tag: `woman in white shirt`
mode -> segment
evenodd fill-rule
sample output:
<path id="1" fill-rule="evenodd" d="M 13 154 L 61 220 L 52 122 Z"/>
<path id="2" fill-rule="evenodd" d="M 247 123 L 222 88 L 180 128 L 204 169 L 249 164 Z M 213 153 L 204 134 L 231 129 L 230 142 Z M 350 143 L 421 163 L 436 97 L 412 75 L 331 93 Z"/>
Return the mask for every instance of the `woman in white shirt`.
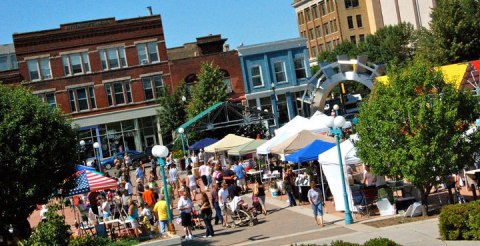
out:
<path id="1" fill-rule="evenodd" d="M 193 205 L 192 201 L 188 198 L 187 193 L 183 191 L 181 196 L 178 202 L 178 210 L 180 210 L 181 221 L 183 221 L 181 223 L 184 228 L 185 234 L 185 240 L 192 240 L 192 231 L 191 233 L 192 219 L 191 214 Z"/>
<path id="2" fill-rule="evenodd" d="M 376 182 L 375 176 L 372 175 L 370 171 L 370 167 L 367 165 L 365 165 L 364 175 L 363 184 L 368 187 L 371 186 L 375 186 Z"/>
<path id="3" fill-rule="evenodd" d="M 194 201 L 196 200 L 195 196 L 196 194 L 197 184 L 195 178 L 195 176 L 193 175 L 191 170 L 188 170 L 188 178 L 190 191 L 193 202 Z"/>

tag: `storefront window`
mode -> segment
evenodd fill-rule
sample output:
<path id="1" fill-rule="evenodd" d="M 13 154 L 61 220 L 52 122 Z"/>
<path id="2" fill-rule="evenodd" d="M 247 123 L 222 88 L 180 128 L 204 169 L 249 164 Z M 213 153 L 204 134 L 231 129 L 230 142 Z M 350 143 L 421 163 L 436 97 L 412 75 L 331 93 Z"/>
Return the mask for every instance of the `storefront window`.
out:
<path id="1" fill-rule="evenodd" d="M 277 97 L 278 99 L 277 104 L 278 108 L 278 112 L 279 124 L 282 125 L 288 122 L 289 121 L 288 112 L 288 107 L 285 94 L 281 95 L 278 95 Z"/>

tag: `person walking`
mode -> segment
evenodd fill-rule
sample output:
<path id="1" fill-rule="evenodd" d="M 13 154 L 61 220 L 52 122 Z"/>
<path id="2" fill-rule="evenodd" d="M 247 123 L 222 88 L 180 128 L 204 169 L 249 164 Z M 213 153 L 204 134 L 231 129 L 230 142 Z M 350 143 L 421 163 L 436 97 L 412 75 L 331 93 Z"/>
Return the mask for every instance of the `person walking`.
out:
<path id="1" fill-rule="evenodd" d="M 242 190 L 243 193 L 246 193 L 248 189 L 247 184 L 246 186 L 246 181 L 245 177 L 246 173 L 245 169 L 241 161 L 240 163 L 240 160 L 237 166 L 236 164 L 233 170 L 235 173 L 237 184 Z"/>
<path id="2" fill-rule="evenodd" d="M 190 195 L 193 201 L 196 201 L 196 196 L 197 184 L 194 176 L 191 170 L 188 170 L 188 179 L 189 185 L 188 185 L 190 189 L 191 194 Z"/>
<path id="3" fill-rule="evenodd" d="M 202 195 L 200 206 L 201 213 L 203 214 L 203 218 L 206 228 L 206 234 L 202 237 L 212 237 L 214 236 L 214 232 L 213 227 L 211 222 L 212 218 L 213 211 L 212 210 L 210 201 L 206 193 L 202 191 L 201 195 Z"/>
<path id="4" fill-rule="evenodd" d="M 292 173 L 291 168 L 288 168 L 284 173 L 284 177 L 285 189 L 288 196 L 289 201 L 289 205 L 290 207 L 297 206 L 296 201 L 293 195 L 293 190 Z"/>
<path id="5" fill-rule="evenodd" d="M 139 179 L 143 181 L 145 180 L 145 174 L 143 169 L 141 165 L 138 165 L 136 171 L 135 169 L 135 173 L 136 179 Z"/>
<path id="6" fill-rule="evenodd" d="M 129 157 L 128 152 L 125 152 L 125 154 L 123 160 L 125 166 L 126 166 L 129 170 L 132 165 L 132 160 L 130 156 Z"/>
<path id="7" fill-rule="evenodd" d="M 168 218 L 167 205 L 163 195 L 159 195 L 159 198 L 153 209 L 154 215 L 156 219 L 158 222 L 158 227 L 160 232 L 164 237 L 166 230 L 167 227 L 168 229 Z"/>
<path id="8" fill-rule="evenodd" d="M 219 205 L 218 190 L 219 185 L 218 184 L 214 184 L 212 189 L 211 190 L 211 201 L 215 210 L 215 225 L 218 225 L 219 221 L 223 226 L 223 218 L 221 210 Z"/>
<path id="9" fill-rule="evenodd" d="M 193 204 L 191 200 L 188 198 L 187 193 L 183 191 L 180 198 L 178 202 L 178 210 L 180 210 L 181 223 L 184 228 L 185 235 L 185 239 L 186 241 L 191 240 L 193 239 L 192 232 L 191 233 L 192 220 L 192 216 L 191 216 Z"/>
<path id="10" fill-rule="evenodd" d="M 221 214 L 223 218 L 223 227 L 227 227 L 228 226 L 227 211 L 227 206 L 229 194 L 228 191 L 228 185 L 224 182 L 223 184 L 222 182 L 222 187 L 218 192 L 218 194 L 219 206 L 221 210 Z"/>
<path id="11" fill-rule="evenodd" d="M 143 182 L 143 180 L 139 178 L 138 177 L 136 181 L 137 183 L 137 200 L 140 206 L 144 204 L 143 200 L 143 196 L 145 189 Z"/>
<path id="12" fill-rule="evenodd" d="M 175 191 L 176 189 L 178 197 L 180 197 L 180 193 L 179 189 L 180 187 L 179 180 L 178 171 L 175 164 L 171 164 L 170 166 L 169 175 L 169 180 L 173 190 Z"/>
<path id="13" fill-rule="evenodd" d="M 208 169 L 206 168 L 208 168 L 206 163 L 204 163 L 200 166 L 199 170 L 201 177 L 202 182 L 204 185 L 206 191 L 208 188 L 208 183 L 209 185 L 207 177 L 208 173 Z"/>
<path id="14" fill-rule="evenodd" d="M 262 208 L 262 211 L 264 215 L 267 215 L 267 212 L 265 204 L 266 197 L 265 190 L 264 186 L 260 178 L 257 178 L 254 187 L 254 191 L 253 189 L 254 196 L 258 197 L 259 202 Z"/>
<path id="15" fill-rule="evenodd" d="M 316 187 L 316 184 L 313 180 L 310 184 L 310 189 L 308 192 L 307 196 L 310 204 L 311 204 L 313 212 L 315 223 L 320 226 L 323 227 L 323 201 L 321 200 L 322 194 L 322 193 L 320 189 Z M 318 222 L 317 217 L 321 218 L 320 219 L 320 223 Z"/>

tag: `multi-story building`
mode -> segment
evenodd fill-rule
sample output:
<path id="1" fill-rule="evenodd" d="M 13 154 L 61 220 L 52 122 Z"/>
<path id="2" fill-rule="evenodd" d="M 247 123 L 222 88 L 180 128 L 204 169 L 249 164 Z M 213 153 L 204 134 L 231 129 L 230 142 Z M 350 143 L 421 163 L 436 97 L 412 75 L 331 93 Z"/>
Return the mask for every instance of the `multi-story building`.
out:
<path id="1" fill-rule="evenodd" d="M 11 83 L 20 82 L 22 79 L 19 73 L 18 69 L 18 65 L 16 60 L 15 49 L 13 44 L 3 44 L 5 45 L 0 45 L 0 82 L 5 83 Z"/>
<path id="2" fill-rule="evenodd" d="M 430 20 L 430 13 L 435 4 L 435 0 L 325 0 L 294 0 L 292 5 L 295 9 L 297 16 L 297 22 L 300 36 L 307 39 L 307 45 L 309 52 L 310 62 L 315 64 L 318 56 L 321 52 L 331 50 L 338 44 L 345 40 L 355 43 L 361 42 L 370 34 L 387 25 L 393 25 L 403 22 L 410 22 L 417 28 L 422 26 L 427 27 Z"/>
<path id="3" fill-rule="evenodd" d="M 110 18 L 65 24 L 61 24 L 59 28 L 26 33 L 13 34 L 13 38 L 21 83 L 50 105 L 58 108 L 72 118 L 73 124 L 79 128 L 80 138 L 86 141 L 87 156 L 93 156 L 92 144 L 98 141 L 101 145 L 100 156 L 107 157 L 118 151 L 129 149 L 134 150 L 142 150 L 147 146 L 162 142 L 156 115 L 158 105 L 155 101 L 159 91 L 164 86 L 173 87 L 171 79 L 161 18 L 158 14 L 144 17 L 120 20 Z"/>
<path id="4" fill-rule="evenodd" d="M 311 76 L 311 72 L 308 63 L 308 51 L 306 47 L 306 40 L 303 38 L 292 39 L 238 47 L 238 53 L 242 70 L 246 98 L 248 102 L 248 106 L 271 112 L 275 115 L 275 120 L 274 124 L 277 126 L 284 124 L 297 115 L 309 115 L 309 111 L 305 113 L 298 98 L 302 99 L 303 93 L 307 85 L 307 78 Z"/>
<path id="5" fill-rule="evenodd" d="M 412 24 L 417 30 L 421 27 L 429 28 L 431 9 L 436 6 L 436 0 L 371 0 L 366 2 L 369 17 L 368 20 L 370 25 L 370 29 L 372 33 L 381 28 L 388 25 L 396 25 L 402 22 L 407 22 Z"/>
<path id="6" fill-rule="evenodd" d="M 171 72 L 172 81 L 175 86 L 183 80 L 189 88 L 197 82 L 197 75 L 203 63 L 212 63 L 220 69 L 224 74 L 224 81 L 227 87 L 227 92 L 230 96 L 230 101 L 237 102 L 241 102 L 244 97 L 244 88 L 238 54 L 236 50 L 229 50 L 229 46 L 225 43 L 227 39 L 222 39 L 221 35 L 207 35 L 209 36 L 195 38 L 197 42 L 187 43 L 182 46 L 167 49 Z"/>

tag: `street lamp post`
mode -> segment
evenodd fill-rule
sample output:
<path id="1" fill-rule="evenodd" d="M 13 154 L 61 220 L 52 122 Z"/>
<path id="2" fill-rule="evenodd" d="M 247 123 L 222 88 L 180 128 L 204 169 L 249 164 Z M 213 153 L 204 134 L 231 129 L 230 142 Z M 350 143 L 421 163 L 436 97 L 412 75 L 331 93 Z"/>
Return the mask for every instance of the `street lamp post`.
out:
<path id="1" fill-rule="evenodd" d="M 99 156 L 100 150 L 100 144 L 97 142 L 96 141 L 93 145 L 93 146 L 95 150 L 95 155 L 98 168 L 100 172 L 101 174 L 102 172 L 101 164 Z"/>
<path id="2" fill-rule="evenodd" d="M 188 156 L 186 154 L 185 142 L 184 137 L 184 132 L 185 132 L 184 128 L 178 128 L 178 130 L 177 130 L 181 137 L 182 145 L 182 149 L 186 164 L 187 167 L 189 165 Z"/>
<path id="3" fill-rule="evenodd" d="M 327 122 L 326 126 L 330 128 L 330 133 L 334 135 L 335 135 L 338 154 L 340 169 L 342 184 L 344 202 L 345 210 L 345 224 L 352 224 L 353 222 L 353 218 L 350 209 L 346 187 L 344 171 L 340 145 L 340 139 L 342 136 L 342 128 L 345 123 L 345 118 L 342 116 L 338 116 L 334 118 L 332 117 L 331 116 Z"/>
<path id="4" fill-rule="evenodd" d="M 85 152 L 84 151 L 84 148 L 85 144 L 86 144 L 84 140 L 80 140 L 79 142 L 78 157 L 79 161 L 78 159 L 79 163 L 81 163 L 83 166 L 83 163 L 81 153 Z"/>
<path id="5" fill-rule="evenodd" d="M 157 162 L 160 167 L 161 175 L 162 175 L 163 191 L 165 199 L 167 206 L 167 214 L 169 223 L 168 228 L 169 228 L 169 232 L 173 234 L 176 234 L 174 226 L 172 222 L 172 215 L 170 205 L 170 199 L 168 193 L 166 177 L 165 170 L 165 162 L 164 158 L 168 155 L 169 151 L 167 147 L 159 145 L 155 145 L 152 149 L 152 155 L 157 158 Z"/>
<path id="6" fill-rule="evenodd" d="M 274 115 L 275 127 L 278 128 L 279 126 L 278 110 L 277 106 L 278 100 L 275 88 L 276 88 L 276 84 L 273 82 L 272 81 L 271 86 L 273 93 L 271 97 L 272 103 L 272 112 Z"/>
<path id="7" fill-rule="evenodd" d="M 338 112 L 339 108 L 339 105 L 337 104 L 336 103 L 333 107 L 333 108 L 335 111 L 335 116 L 339 116 Z"/>

